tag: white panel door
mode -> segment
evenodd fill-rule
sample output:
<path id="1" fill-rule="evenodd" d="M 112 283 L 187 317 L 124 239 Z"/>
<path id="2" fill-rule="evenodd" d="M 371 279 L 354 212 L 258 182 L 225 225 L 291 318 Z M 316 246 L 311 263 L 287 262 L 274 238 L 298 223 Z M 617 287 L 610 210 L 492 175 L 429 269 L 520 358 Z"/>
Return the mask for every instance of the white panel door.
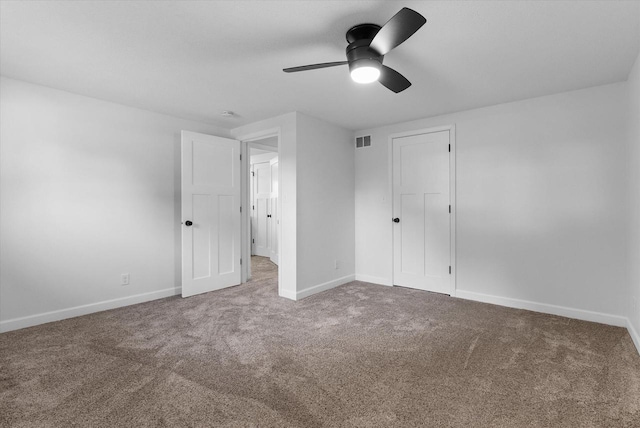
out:
<path id="1" fill-rule="evenodd" d="M 269 238 L 270 260 L 277 265 L 279 257 L 279 249 L 278 234 L 280 219 L 279 221 L 278 208 L 278 158 L 276 157 L 270 161 L 271 177 L 270 209 L 269 219 Z"/>
<path id="2" fill-rule="evenodd" d="M 393 284 L 442 293 L 451 294 L 450 266 L 451 262 L 451 245 L 449 153 L 449 131 L 430 133 L 393 139 L 393 205 L 394 265 Z"/>
<path id="3" fill-rule="evenodd" d="M 254 174 L 253 177 L 254 200 L 252 212 L 252 254 L 265 257 L 270 257 L 269 226 L 269 209 L 271 190 L 271 185 L 270 162 L 253 163 Z"/>
<path id="4" fill-rule="evenodd" d="M 186 297 L 235 285 L 241 283 L 240 254 L 241 247 L 240 178 L 240 141 L 190 132 L 182 131 L 182 216 L 183 220 L 182 239 L 182 296 Z"/>

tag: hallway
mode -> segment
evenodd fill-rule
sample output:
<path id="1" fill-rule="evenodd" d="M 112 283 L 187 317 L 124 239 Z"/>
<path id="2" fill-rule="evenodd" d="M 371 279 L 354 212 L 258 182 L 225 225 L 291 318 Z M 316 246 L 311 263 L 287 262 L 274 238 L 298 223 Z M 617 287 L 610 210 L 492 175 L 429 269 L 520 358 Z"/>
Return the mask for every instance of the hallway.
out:
<path id="1" fill-rule="evenodd" d="M 278 276 L 278 266 L 271 262 L 268 257 L 255 256 L 251 256 L 251 278 L 248 282 L 252 283 L 257 282 L 272 280 L 277 284 Z"/>

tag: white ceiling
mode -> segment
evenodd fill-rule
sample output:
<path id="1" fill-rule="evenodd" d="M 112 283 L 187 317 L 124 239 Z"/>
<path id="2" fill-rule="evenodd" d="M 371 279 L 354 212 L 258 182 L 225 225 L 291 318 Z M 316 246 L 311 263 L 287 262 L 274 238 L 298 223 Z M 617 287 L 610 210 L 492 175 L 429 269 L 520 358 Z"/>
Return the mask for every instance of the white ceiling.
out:
<path id="1" fill-rule="evenodd" d="M 162 1 L 63 1 L 0 2 L 0 74 L 119 103 L 231 128 L 296 110 L 355 130 L 521 99 L 626 80 L 639 49 L 640 1 L 539 2 L 301 1 Z M 425 15 L 428 23 L 412 37 L 385 57 L 385 64 L 403 73 L 414 85 L 398 95 L 377 84 L 359 85 L 350 80 L 347 66 L 292 74 L 282 73 L 282 68 L 312 63 L 344 60 L 345 32 L 355 24 L 367 22 L 383 24 L 404 5 Z M 219 116 L 224 109 L 238 113 L 233 119 Z"/>

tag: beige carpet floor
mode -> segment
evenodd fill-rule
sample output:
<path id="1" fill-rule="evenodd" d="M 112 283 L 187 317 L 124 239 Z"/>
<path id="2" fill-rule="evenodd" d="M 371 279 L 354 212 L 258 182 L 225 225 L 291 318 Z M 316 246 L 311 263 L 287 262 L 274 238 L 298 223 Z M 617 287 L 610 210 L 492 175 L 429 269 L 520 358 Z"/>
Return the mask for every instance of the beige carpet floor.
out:
<path id="1" fill-rule="evenodd" d="M 174 297 L 34 327 L 0 335 L 0 426 L 5 427 L 369 427 L 640 427 L 640 358 L 625 329 L 462 300 L 415 290 L 353 282 L 295 303 L 276 296 L 276 269 L 267 259 L 253 259 L 254 279 L 248 284 L 186 299 Z"/>

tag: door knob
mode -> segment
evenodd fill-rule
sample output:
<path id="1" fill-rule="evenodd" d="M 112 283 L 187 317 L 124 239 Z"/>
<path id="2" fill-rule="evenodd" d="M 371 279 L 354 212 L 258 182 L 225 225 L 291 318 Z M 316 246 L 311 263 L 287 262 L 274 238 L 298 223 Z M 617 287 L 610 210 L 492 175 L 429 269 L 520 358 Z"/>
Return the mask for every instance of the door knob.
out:
<path id="1" fill-rule="evenodd" d="M 185 222 L 186 227 L 187 226 L 192 226 L 193 222 L 188 220 Z"/>
<path id="2" fill-rule="evenodd" d="M 271 218 L 271 215 L 267 215 L 268 218 Z"/>
<path id="3" fill-rule="evenodd" d="M 395 218 L 394 217 L 393 222 L 398 223 L 400 222 L 400 219 L 399 218 Z"/>

